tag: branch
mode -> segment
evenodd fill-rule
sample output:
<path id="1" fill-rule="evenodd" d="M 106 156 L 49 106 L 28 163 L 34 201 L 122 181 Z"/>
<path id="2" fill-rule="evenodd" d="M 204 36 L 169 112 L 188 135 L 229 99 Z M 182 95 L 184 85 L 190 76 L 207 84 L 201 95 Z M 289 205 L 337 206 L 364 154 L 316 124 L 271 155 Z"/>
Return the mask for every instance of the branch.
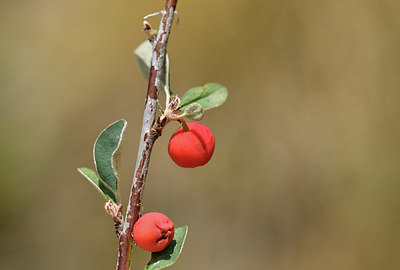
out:
<path id="1" fill-rule="evenodd" d="M 161 135 L 160 129 L 152 129 L 155 122 L 157 107 L 158 93 L 162 84 L 161 80 L 165 58 L 168 39 L 176 7 L 177 0 L 166 0 L 165 7 L 156 38 L 153 43 L 153 50 L 151 66 L 145 106 L 139 147 L 133 182 L 125 219 L 125 223 L 121 234 L 119 238 L 119 250 L 116 270 L 130 270 L 130 257 L 133 239 L 132 233 L 134 224 L 139 218 L 141 207 L 141 202 L 151 154 L 152 148 L 157 138 Z"/>

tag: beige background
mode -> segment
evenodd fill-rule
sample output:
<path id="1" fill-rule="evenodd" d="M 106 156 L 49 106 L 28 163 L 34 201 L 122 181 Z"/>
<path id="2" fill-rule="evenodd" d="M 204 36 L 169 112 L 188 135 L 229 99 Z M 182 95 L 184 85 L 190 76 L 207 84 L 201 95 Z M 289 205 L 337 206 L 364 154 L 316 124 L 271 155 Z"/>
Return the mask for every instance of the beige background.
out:
<path id="1" fill-rule="evenodd" d="M 216 138 L 216 151 L 212 160 L 207 166 L 190 170 L 177 167 L 167 155 L 168 138 L 179 125 L 171 123 L 155 145 L 144 197 L 144 212 L 159 211 L 171 217 L 177 226 L 189 224 L 189 234 L 182 256 L 172 269 L 211 269 L 338 270 L 399 269 L 400 178 L 400 91 L 400 2 L 395 0 L 302 0 L 194 1 L 180 0 L 178 4 L 182 24 L 173 28 L 169 45 L 173 90 L 181 95 L 190 87 L 216 81 L 229 87 L 229 98 L 225 105 L 207 113 L 203 123 L 211 128 Z M 112 222 L 103 209 L 103 200 L 75 169 L 79 166 L 92 166 L 92 145 L 99 132 L 111 122 L 121 118 L 129 120 L 123 152 L 121 189 L 124 203 L 128 196 L 135 161 L 147 82 L 141 77 L 132 50 L 146 38 L 140 30 L 143 16 L 161 9 L 165 1 L 47 0 L 2 0 L 0 4 L 0 114 L 2 118 L 0 129 L 0 269 L 115 269 L 117 244 Z M 134 269 L 141 269 L 150 255 L 135 248 Z M 149 20 L 157 27 L 159 17 Z"/>

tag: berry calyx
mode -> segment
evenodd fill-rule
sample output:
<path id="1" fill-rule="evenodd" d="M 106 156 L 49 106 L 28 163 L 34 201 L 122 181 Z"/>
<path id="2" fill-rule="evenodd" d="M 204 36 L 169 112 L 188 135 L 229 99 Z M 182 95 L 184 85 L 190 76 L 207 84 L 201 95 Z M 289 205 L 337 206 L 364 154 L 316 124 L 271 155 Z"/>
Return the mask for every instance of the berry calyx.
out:
<path id="1" fill-rule="evenodd" d="M 144 215 L 136 222 L 134 226 L 133 233 L 134 239 L 137 245 L 143 249 L 152 252 L 158 252 L 164 250 L 171 242 L 174 236 L 174 225 L 172 221 L 165 215 L 161 213 L 155 212 L 151 212 Z"/>
<path id="2" fill-rule="evenodd" d="M 177 130 L 172 136 L 169 142 L 168 151 L 170 156 L 175 163 L 180 166 L 187 168 L 191 168 L 204 165 L 210 160 L 213 154 L 215 146 L 215 142 L 214 137 L 210 129 L 206 126 L 202 124 L 194 122 L 186 123 L 189 130 L 185 131 L 182 127 Z"/>

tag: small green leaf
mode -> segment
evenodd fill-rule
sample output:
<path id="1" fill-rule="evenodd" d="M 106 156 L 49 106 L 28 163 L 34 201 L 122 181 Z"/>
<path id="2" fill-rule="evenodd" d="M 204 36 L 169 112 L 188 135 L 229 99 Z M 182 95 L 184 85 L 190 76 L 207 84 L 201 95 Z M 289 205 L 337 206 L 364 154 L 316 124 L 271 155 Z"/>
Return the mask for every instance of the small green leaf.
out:
<path id="1" fill-rule="evenodd" d="M 100 177 L 109 188 L 115 193 L 117 193 L 118 185 L 118 170 L 120 158 L 120 149 L 123 136 L 127 123 L 125 120 L 118 120 L 110 125 L 104 130 L 101 133 L 97 139 L 94 146 L 94 159 L 96 168 L 98 173 Z"/>
<path id="2" fill-rule="evenodd" d="M 134 52 L 135 56 L 136 55 L 139 66 L 140 71 L 141 71 L 143 76 L 148 80 L 149 76 L 153 49 L 151 44 L 150 41 L 146 40 L 138 46 L 138 47 Z"/>
<path id="3" fill-rule="evenodd" d="M 138 46 L 134 53 L 136 55 L 140 71 L 147 81 L 149 78 L 153 49 L 151 42 L 148 40 L 146 40 Z M 169 59 L 168 54 L 166 54 L 164 67 L 167 68 L 161 74 L 161 87 L 164 88 L 164 85 L 167 85 L 169 89 Z M 174 94 L 170 90 L 170 95 Z"/>
<path id="4" fill-rule="evenodd" d="M 184 242 L 186 238 L 188 228 L 186 225 L 175 229 L 174 237 L 172 241 L 168 247 L 162 251 L 158 252 L 152 254 L 151 258 L 147 265 L 146 264 L 145 270 L 157 270 L 166 268 L 170 266 L 176 262 L 183 248 Z"/>
<path id="5" fill-rule="evenodd" d="M 204 110 L 206 110 L 217 107 L 223 104 L 227 98 L 228 94 L 226 88 L 216 83 L 208 83 L 207 85 L 195 87 L 190 89 L 185 93 L 181 99 L 181 103 L 180 104 L 183 109 L 189 105 L 196 102 L 200 104 Z"/>
<path id="6" fill-rule="evenodd" d="M 115 194 L 111 189 L 104 185 L 104 184 L 97 175 L 96 172 L 88 168 L 78 168 L 78 170 L 89 182 L 93 184 L 100 193 L 104 196 L 107 201 L 110 200 L 116 203 L 117 203 Z"/>
<path id="7" fill-rule="evenodd" d="M 197 121 L 201 121 L 204 116 L 204 110 L 200 104 L 196 103 L 191 103 L 185 108 L 184 113 L 188 118 Z"/>

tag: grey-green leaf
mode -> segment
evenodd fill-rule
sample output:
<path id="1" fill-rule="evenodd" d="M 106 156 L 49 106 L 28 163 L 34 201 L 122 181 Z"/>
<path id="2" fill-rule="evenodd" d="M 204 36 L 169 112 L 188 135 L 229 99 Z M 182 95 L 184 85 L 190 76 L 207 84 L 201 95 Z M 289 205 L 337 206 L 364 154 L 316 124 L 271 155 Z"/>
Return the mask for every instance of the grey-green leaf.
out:
<path id="1" fill-rule="evenodd" d="M 186 225 L 175 229 L 175 232 L 173 240 L 167 248 L 160 252 L 152 253 L 151 259 L 146 266 L 144 270 L 157 270 L 166 268 L 174 264 L 177 260 L 179 256 L 182 251 L 186 237 L 188 229 Z"/>
<path id="2" fill-rule="evenodd" d="M 149 76 L 153 49 L 151 44 L 150 41 L 146 40 L 138 46 L 138 47 L 134 52 L 135 56 L 136 55 L 139 66 L 140 71 L 141 71 L 143 76 L 148 80 Z"/>
<path id="3" fill-rule="evenodd" d="M 96 168 L 98 173 L 100 177 L 106 185 L 115 193 L 117 193 L 118 185 L 118 169 L 120 157 L 120 149 L 123 136 L 127 123 L 125 120 L 118 120 L 110 125 L 105 129 L 101 133 L 97 139 L 94 146 L 94 159 Z"/>
<path id="4" fill-rule="evenodd" d="M 216 83 L 208 83 L 207 85 L 195 87 L 190 89 L 185 93 L 181 99 L 180 105 L 184 110 L 188 105 L 196 102 L 200 104 L 204 110 L 206 110 L 217 107 L 223 104 L 227 98 L 228 94 L 226 87 L 220 85 Z"/>
<path id="5" fill-rule="evenodd" d="M 199 121 L 204 117 L 204 110 L 200 104 L 198 103 L 191 103 L 185 108 L 184 113 L 186 116 L 187 117 L 192 120 Z"/>
<path id="6" fill-rule="evenodd" d="M 116 203 L 117 203 L 116 197 L 115 193 L 102 182 L 96 173 L 96 172 L 88 168 L 78 168 L 78 170 L 89 182 L 93 184 L 100 193 L 104 196 L 107 201 L 110 200 Z"/>
<path id="7" fill-rule="evenodd" d="M 140 70 L 143 76 L 147 79 L 148 81 L 150 72 L 152 56 L 153 48 L 151 43 L 148 39 L 138 46 L 134 53 L 136 55 L 139 67 Z M 161 78 L 162 88 L 164 88 L 164 85 L 167 85 L 169 89 L 169 61 L 168 54 L 166 54 L 165 63 L 164 67 L 167 68 L 161 74 Z M 170 90 L 170 95 L 174 94 Z"/>

